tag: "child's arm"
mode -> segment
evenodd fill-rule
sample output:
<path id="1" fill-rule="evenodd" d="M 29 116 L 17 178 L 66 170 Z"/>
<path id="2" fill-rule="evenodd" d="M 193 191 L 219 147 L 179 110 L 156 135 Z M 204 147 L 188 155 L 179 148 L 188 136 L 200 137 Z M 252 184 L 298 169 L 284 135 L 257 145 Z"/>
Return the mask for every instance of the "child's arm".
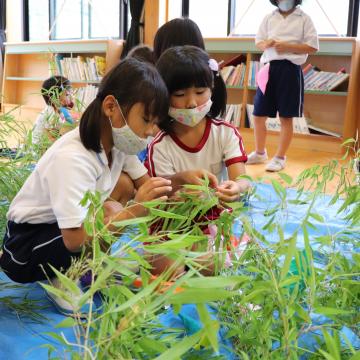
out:
<path id="1" fill-rule="evenodd" d="M 275 41 L 273 46 L 277 52 L 278 53 L 280 54 L 285 53 L 306 54 L 311 54 L 315 53 L 319 49 L 310 46 L 304 43 L 302 44 L 296 44 L 280 41 Z"/>
<path id="2" fill-rule="evenodd" d="M 240 196 L 246 192 L 251 186 L 249 181 L 245 179 L 238 179 L 240 176 L 245 174 L 245 167 L 244 163 L 238 163 L 232 164 L 227 167 L 229 180 L 225 181 L 218 186 L 216 194 L 221 201 L 230 202 L 238 200 Z"/>
<path id="3" fill-rule="evenodd" d="M 268 48 L 273 47 L 275 43 L 275 40 L 271 39 L 267 39 L 269 40 L 264 40 L 257 43 L 256 42 L 256 46 L 261 50 L 264 51 Z"/>

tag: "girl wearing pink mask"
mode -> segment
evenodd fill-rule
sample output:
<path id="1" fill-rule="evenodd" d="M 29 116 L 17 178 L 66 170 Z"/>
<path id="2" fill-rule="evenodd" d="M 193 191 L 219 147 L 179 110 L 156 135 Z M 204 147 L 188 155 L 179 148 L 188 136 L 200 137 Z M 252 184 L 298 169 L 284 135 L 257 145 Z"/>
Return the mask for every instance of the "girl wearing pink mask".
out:
<path id="1" fill-rule="evenodd" d="M 160 122 L 159 126 L 163 131 L 157 134 L 148 149 L 148 160 L 146 164 L 151 176 L 170 176 L 188 170 L 202 169 L 215 175 L 217 179 L 216 188 L 219 199 L 225 201 L 234 201 L 249 188 L 249 181 L 237 178 L 245 173 L 245 163 L 247 159 L 241 136 L 237 129 L 228 123 L 215 118 L 224 114 L 226 106 L 226 88 L 223 80 L 218 71 L 218 65 L 214 59 L 209 59 L 208 53 L 197 47 L 192 46 L 172 47 L 163 53 L 157 62 L 156 66 L 163 78 L 170 94 L 170 103 L 169 116 Z M 222 171 L 225 166 L 228 171 Z"/>

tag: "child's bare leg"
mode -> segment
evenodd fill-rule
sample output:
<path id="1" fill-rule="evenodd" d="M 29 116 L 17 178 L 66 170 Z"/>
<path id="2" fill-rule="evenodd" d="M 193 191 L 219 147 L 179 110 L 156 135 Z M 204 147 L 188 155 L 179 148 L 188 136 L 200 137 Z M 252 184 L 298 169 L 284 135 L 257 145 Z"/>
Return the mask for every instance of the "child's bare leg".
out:
<path id="1" fill-rule="evenodd" d="M 110 199 L 116 201 L 120 202 L 123 206 L 125 206 L 127 202 L 133 198 L 135 194 L 135 189 L 134 184 L 132 180 L 127 173 L 122 172 L 119 178 L 115 187 L 110 195 Z"/>
<path id="2" fill-rule="evenodd" d="M 266 130 L 266 124 L 267 117 L 254 116 L 254 124 L 255 144 L 255 148 L 256 152 L 260 154 L 264 153 L 265 149 L 267 131 Z"/>
<path id="3" fill-rule="evenodd" d="M 279 142 L 278 148 L 275 156 L 280 158 L 284 158 L 292 140 L 293 134 L 293 118 L 286 118 L 280 117 L 281 126 Z"/>

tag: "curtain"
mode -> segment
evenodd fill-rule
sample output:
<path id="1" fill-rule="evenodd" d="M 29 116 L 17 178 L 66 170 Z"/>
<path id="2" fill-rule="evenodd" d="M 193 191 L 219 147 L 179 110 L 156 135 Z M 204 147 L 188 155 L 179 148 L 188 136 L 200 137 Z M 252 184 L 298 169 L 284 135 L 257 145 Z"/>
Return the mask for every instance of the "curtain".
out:
<path id="1" fill-rule="evenodd" d="M 143 33 L 143 23 L 141 22 L 142 18 L 143 11 L 144 5 L 144 0 L 129 0 L 130 9 L 131 17 L 131 23 L 129 31 L 127 35 L 124 49 L 122 53 L 122 58 L 125 57 L 130 50 L 141 42 L 141 36 L 139 35 Z"/>
<path id="2" fill-rule="evenodd" d="M 4 59 L 4 45 L 3 45 L 6 40 L 6 36 L 5 32 L 6 28 L 6 0 L 0 0 L 0 46 L 2 58 L 2 62 Z"/>

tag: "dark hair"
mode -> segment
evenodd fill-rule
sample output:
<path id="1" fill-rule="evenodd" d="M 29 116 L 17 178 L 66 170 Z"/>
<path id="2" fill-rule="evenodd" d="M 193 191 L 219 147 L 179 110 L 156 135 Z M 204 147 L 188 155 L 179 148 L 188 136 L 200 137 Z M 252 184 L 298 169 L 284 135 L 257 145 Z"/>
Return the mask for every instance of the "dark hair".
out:
<path id="1" fill-rule="evenodd" d="M 97 152 L 101 152 L 101 138 L 102 122 L 105 116 L 102 110 L 102 103 L 106 96 L 113 95 L 117 100 L 125 116 L 128 114 L 132 106 L 137 103 L 144 104 L 145 115 L 150 116 L 157 117 L 161 119 L 167 116 L 169 105 L 168 92 L 162 78 L 153 65 L 138 60 L 134 58 L 126 58 L 117 64 L 101 81 L 97 97 L 90 104 L 82 115 L 79 128 L 81 141 L 86 148 Z"/>
<path id="2" fill-rule="evenodd" d="M 130 50 L 126 57 L 128 58 L 130 57 L 138 59 L 140 61 L 144 61 L 153 64 L 155 63 L 153 53 L 153 51 L 149 46 L 141 44 L 136 46 Z"/>
<path id="3" fill-rule="evenodd" d="M 60 76 L 52 76 L 44 81 L 42 85 L 41 92 L 42 95 L 47 105 L 57 105 L 53 102 L 59 99 L 58 98 L 61 92 L 63 92 L 66 88 L 70 88 L 71 86 L 71 82 L 66 77 Z"/>
<path id="4" fill-rule="evenodd" d="M 204 41 L 200 30 L 198 26 L 195 22 L 188 18 L 176 18 L 166 23 L 160 27 L 157 31 L 155 35 L 153 48 L 155 61 L 160 58 L 161 54 L 170 47 L 186 45 L 191 45 L 196 46 L 202 49 L 205 49 Z"/>
<path id="5" fill-rule="evenodd" d="M 212 71 L 209 66 L 209 55 L 203 50 L 197 47 L 188 45 L 184 46 L 171 47 L 162 54 L 156 65 L 159 72 L 162 76 L 168 89 L 170 95 L 176 91 L 188 88 L 193 86 L 198 87 L 209 87 L 212 91 L 212 98 L 213 103 L 208 115 L 214 118 L 225 113 L 227 97 L 226 86 L 219 72 Z M 171 132 L 172 122 L 169 117 L 158 124 L 160 128 L 167 132 Z"/>
<path id="6" fill-rule="evenodd" d="M 271 4 L 277 7 L 278 5 L 278 0 L 270 0 Z M 295 0 L 294 2 L 294 6 L 300 5 L 302 4 L 302 0 Z"/>

